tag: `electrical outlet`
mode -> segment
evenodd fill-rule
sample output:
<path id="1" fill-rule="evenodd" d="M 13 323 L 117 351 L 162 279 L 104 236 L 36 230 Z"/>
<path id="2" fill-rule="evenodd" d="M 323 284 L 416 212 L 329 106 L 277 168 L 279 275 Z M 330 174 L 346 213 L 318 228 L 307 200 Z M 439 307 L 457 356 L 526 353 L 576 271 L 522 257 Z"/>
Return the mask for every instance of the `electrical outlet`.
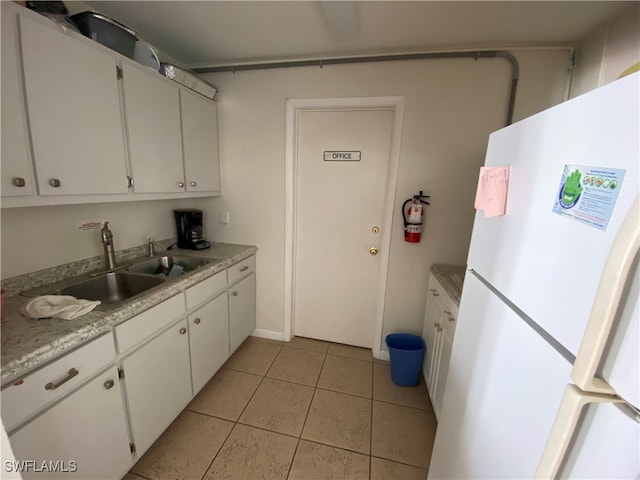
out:
<path id="1" fill-rule="evenodd" d="M 228 224 L 230 223 L 229 216 L 229 212 L 227 211 L 223 212 L 220 212 L 220 223 L 223 224 Z"/>

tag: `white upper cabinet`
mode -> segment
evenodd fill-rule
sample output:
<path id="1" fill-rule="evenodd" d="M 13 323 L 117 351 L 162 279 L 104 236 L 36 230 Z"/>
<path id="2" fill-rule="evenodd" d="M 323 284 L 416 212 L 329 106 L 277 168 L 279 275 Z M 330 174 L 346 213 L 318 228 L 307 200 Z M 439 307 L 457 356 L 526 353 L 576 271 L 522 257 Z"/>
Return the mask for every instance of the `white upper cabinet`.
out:
<path id="1" fill-rule="evenodd" d="M 2 73 L 0 90 L 1 98 L 1 123 L 2 127 L 1 140 L 1 191 L 3 197 L 12 196 L 30 195 L 35 192 L 31 167 L 31 160 L 27 126 L 22 90 L 20 84 L 20 69 L 18 53 L 18 41 L 16 25 L 16 12 L 11 2 L 0 2 L 2 39 L 1 44 L 1 69 Z"/>
<path id="2" fill-rule="evenodd" d="M 157 73 L 146 68 L 128 64 L 123 64 L 123 87 L 126 122 L 127 126 L 131 167 L 134 183 L 133 188 L 136 193 L 184 192 L 185 181 L 184 176 L 182 152 L 179 95 L 179 89 Z"/>
<path id="3" fill-rule="evenodd" d="M 186 187 L 188 191 L 213 192 L 220 193 L 220 178 L 218 140 L 217 106 L 214 102 L 209 101 L 197 94 L 182 90 L 180 94 L 181 100 L 181 106 Z"/>
<path id="4" fill-rule="evenodd" d="M 40 195 L 64 195 L 128 193 L 126 166 L 119 92 L 115 58 L 65 33 L 53 24 L 47 25 L 21 13 L 20 22 L 24 74 L 28 111 Z"/>

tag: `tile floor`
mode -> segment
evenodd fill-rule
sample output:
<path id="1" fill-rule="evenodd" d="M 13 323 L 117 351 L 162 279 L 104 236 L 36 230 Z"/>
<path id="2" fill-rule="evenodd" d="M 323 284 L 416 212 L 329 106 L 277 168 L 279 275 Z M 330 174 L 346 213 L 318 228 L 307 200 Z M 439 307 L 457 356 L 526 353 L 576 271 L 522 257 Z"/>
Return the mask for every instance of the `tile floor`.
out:
<path id="1" fill-rule="evenodd" d="M 275 479 L 425 479 L 432 449 L 436 423 L 423 380 L 417 387 L 398 387 L 391 382 L 389 363 L 372 359 L 370 350 L 296 337 L 288 344 L 250 337 L 234 354 L 130 471 L 124 480 L 148 480 Z"/>

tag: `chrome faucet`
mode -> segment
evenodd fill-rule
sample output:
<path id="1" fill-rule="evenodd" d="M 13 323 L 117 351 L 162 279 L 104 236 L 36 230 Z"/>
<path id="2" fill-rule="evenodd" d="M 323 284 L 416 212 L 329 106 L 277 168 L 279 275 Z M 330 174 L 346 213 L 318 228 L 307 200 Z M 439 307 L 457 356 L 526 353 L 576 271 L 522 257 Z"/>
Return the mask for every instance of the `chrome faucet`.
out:
<path id="1" fill-rule="evenodd" d="M 105 265 L 107 270 L 114 269 L 116 266 L 115 253 L 113 241 L 113 235 L 108 226 L 109 222 L 105 222 L 101 230 L 101 234 L 105 257 Z"/>
<path id="2" fill-rule="evenodd" d="M 151 259 L 152 258 L 155 256 L 155 244 L 154 246 L 155 239 L 152 237 L 151 236 L 148 240 L 148 255 Z"/>

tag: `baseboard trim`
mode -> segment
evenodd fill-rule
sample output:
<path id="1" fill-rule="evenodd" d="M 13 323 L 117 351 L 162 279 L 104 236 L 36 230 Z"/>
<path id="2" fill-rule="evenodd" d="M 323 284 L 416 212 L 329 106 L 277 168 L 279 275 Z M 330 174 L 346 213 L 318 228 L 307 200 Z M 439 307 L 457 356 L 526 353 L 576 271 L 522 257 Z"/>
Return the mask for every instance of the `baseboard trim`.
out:
<path id="1" fill-rule="evenodd" d="M 374 353 L 374 358 L 381 360 L 388 361 L 390 361 L 390 356 L 388 351 L 384 350 L 379 350 L 378 352 Z"/>
<path id="2" fill-rule="evenodd" d="M 273 340 L 284 341 L 284 332 L 262 329 L 256 329 L 252 332 L 251 336 Z"/>

